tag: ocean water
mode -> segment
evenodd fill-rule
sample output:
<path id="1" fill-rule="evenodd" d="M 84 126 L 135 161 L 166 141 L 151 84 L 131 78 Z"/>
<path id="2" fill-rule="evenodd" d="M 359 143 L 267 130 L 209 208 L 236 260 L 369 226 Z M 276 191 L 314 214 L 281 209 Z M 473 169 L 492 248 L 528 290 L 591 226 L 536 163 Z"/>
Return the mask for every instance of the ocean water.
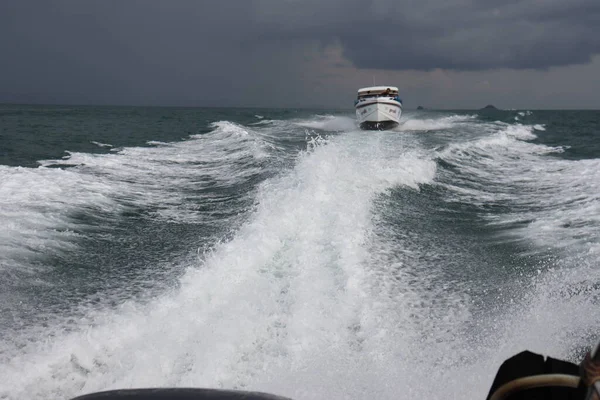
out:
<path id="1" fill-rule="evenodd" d="M 298 399 L 485 398 L 500 362 L 523 349 L 575 361 L 600 337 L 600 111 L 407 111 L 394 131 L 368 132 L 357 130 L 352 111 L 74 107 L 0 105 L 0 399 L 64 399 L 98 390 L 135 387 L 215 387 L 265 391 Z"/>

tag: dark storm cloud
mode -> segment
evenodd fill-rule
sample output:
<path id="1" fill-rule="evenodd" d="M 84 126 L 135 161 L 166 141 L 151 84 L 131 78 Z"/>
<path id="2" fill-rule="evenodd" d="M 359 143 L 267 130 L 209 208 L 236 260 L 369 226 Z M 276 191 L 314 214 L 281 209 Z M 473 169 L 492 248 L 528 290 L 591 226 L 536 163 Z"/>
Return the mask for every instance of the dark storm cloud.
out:
<path id="1" fill-rule="evenodd" d="M 359 68 L 424 70 L 437 68 L 461 70 L 473 70 L 503 68 L 532 68 L 537 69 L 590 62 L 592 55 L 600 53 L 600 0 L 576 0 L 572 1 L 552 0 L 494 1 L 421 1 L 371 0 L 287 1 L 272 2 L 265 0 L 260 3 L 265 16 L 263 21 L 269 28 L 265 36 L 278 36 L 297 38 L 313 37 L 328 40 L 337 39 L 343 47 L 345 56 Z"/>
<path id="2" fill-rule="evenodd" d="M 52 96 L 63 101 L 92 102 L 191 104 L 209 95 L 224 98 L 259 66 L 258 58 L 262 57 L 267 64 L 269 55 L 244 45 L 244 39 L 249 30 L 250 3 L 236 2 L 230 12 L 225 2 L 219 7 L 212 7 L 196 1 L 34 1 L 0 2 L 0 95 L 15 93 L 24 101 L 52 101 Z"/>
<path id="3" fill-rule="evenodd" d="M 311 76 L 320 75 L 318 60 L 329 46 L 340 48 L 342 56 L 359 68 L 399 70 L 428 70 L 432 69 L 481 70 L 502 68 L 537 69 L 588 62 L 593 54 L 599 54 L 600 1 L 596 0 L 451 1 L 439 0 L 147 0 L 0 0 L 0 101 L 71 102 L 155 104 L 225 104 L 248 103 L 267 94 L 289 99 L 303 96 Z M 288 84 L 284 93 L 276 89 Z"/>

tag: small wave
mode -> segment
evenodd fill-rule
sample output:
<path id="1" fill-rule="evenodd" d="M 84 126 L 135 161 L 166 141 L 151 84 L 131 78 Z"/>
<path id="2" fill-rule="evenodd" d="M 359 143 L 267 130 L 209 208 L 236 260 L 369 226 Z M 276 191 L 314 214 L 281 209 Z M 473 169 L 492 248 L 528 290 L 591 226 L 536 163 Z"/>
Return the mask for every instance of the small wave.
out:
<path id="1" fill-rule="evenodd" d="M 210 127 L 214 129 L 210 134 L 224 134 L 240 136 L 245 136 L 249 134 L 249 132 L 244 126 L 228 121 L 218 121 L 210 124 Z M 203 135 L 193 135 L 193 137 L 200 137 Z"/>
<path id="2" fill-rule="evenodd" d="M 193 135 L 192 138 L 211 139 L 210 147 L 215 149 L 219 148 L 224 150 L 227 149 L 230 154 L 236 153 L 239 157 L 250 152 L 254 159 L 267 159 L 270 155 L 268 150 L 272 147 L 264 140 L 261 135 L 249 128 L 229 121 L 218 121 L 210 125 L 214 130 L 207 135 Z"/>
<path id="3" fill-rule="evenodd" d="M 168 143 L 160 141 L 147 141 L 146 144 L 154 146 L 164 146 L 169 145 Z"/>
<path id="4" fill-rule="evenodd" d="M 251 126 L 268 125 L 272 124 L 276 121 L 273 120 L 263 119 L 262 120 L 250 124 Z"/>
<path id="5" fill-rule="evenodd" d="M 471 141 L 459 143 L 453 143 L 440 153 L 440 157 L 452 163 L 462 167 L 469 165 L 473 162 L 486 164 L 485 160 L 492 164 L 501 163 L 498 165 L 503 165 L 502 159 L 508 158 L 511 159 L 515 157 L 519 154 L 523 156 L 530 155 L 540 155 L 552 153 L 559 153 L 565 150 L 561 147 L 552 147 L 528 142 L 537 138 L 533 131 L 533 126 L 519 124 L 513 125 L 499 123 L 501 130 L 489 136 Z"/>
<path id="6" fill-rule="evenodd" d="M 512 137 L 521 140 L 533 140 L 538 137 L 532 132 L 533 128 L 532 126 L 517 124 L 515 125 L 509 125 L 503 133 L 509 137 Z"/>
<path id="7" fill-rule="evenodd" d="M 113 145 L 109 144 L 107 144 L 95 141 L 91 141 L 91 143 L 97 145 L 99 147 L 113 147 Z"/>

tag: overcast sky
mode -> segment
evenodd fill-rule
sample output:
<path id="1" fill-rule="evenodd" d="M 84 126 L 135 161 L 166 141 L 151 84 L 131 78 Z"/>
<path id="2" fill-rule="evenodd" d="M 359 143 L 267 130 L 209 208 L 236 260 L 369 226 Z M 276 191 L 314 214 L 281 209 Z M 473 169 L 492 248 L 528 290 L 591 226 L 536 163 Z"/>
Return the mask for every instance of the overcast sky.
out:
<path id="1" fill-rule="evenodd" d="M 600 0 L 203 0 L 0 0 L 0 102 L 80 104 L 129 104 L 133 105 L 299 107 L 321 106 L 351 108 L 358 88 L 375 84 L 398 86 L 407 109 L 420 105 L 436 108 L 479 108 L 490 103 L 502 108 L 600 108 Z"/>

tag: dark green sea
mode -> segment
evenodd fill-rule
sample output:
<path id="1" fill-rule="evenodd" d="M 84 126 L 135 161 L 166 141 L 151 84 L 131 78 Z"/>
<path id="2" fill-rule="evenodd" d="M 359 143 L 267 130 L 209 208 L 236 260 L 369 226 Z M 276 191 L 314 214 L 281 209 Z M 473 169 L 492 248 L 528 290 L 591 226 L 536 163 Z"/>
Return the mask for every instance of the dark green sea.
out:
<path id="1" fill-rule="evenodd" d="M 0 399 L 65 399 L 98 390 L 133 387 L 211 387 L 266 391 L 298 399 L 485 398 L 499 364 L 506 358 L 524 349 L 576 362 L 598 338 L 600 311 L 600 111 L 406 111 L 398 129 L 381 132 L 358 131 L 352 111 L 316 110 L 101 107 L 0 105 Z"/>

